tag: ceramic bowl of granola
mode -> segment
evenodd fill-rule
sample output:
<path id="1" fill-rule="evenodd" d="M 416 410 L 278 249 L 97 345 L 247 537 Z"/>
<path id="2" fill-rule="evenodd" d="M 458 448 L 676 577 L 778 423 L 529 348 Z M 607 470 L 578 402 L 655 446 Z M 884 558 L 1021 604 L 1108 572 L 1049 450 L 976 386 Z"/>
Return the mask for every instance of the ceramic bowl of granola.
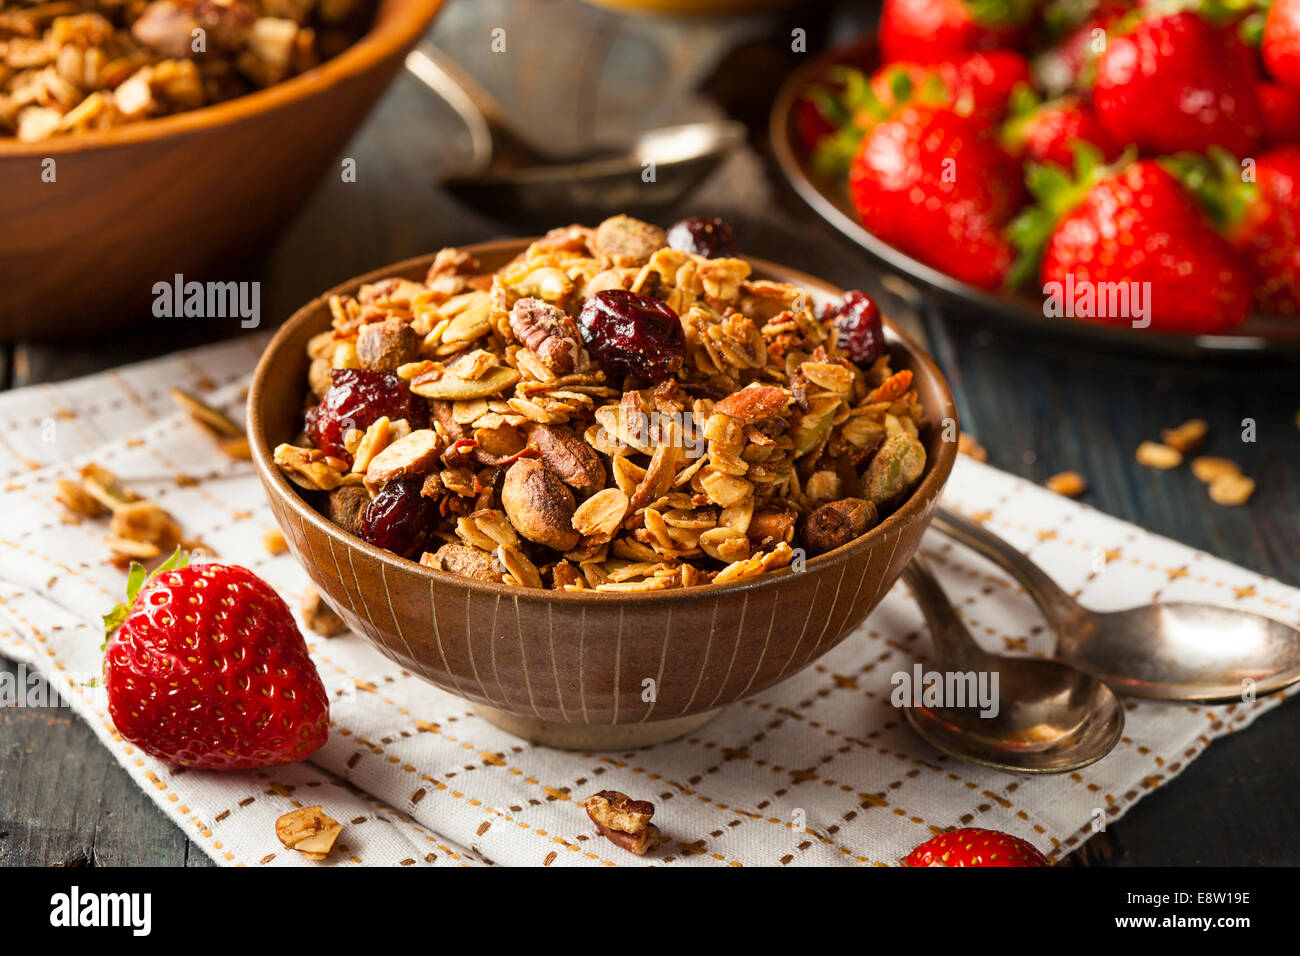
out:
<path id="1" fill-rule="evenodd" d="M 862 622 L 915 552 L 957 454 L 941 423 L 957 418 L 952 398 L 934 362 L 879 315 L 869 299 L 779 266 L 738 256 L 725 224 L 699 219 L 665 232 L 627 217 L 612 217 L 597 228 L 565 227 L 538 239 L 496 242 L 411 260 L 343 284 L 302 308 L 282 327 L 259 363 L 249 396 L 249 441 L 276 520 L 317 587 L 348 625 L 410 671 L 472 702 L 487 719 L 521 736 L 560 747 L 642 746 L 689 732 L 727 705 L 803 669 Z"/>
<path id="2" fill-rule="evenodd" d="M 5 210 L 0 239 L 0 286 L 6 291 L 0 338 L 67 336 L 126 323 L 149 310 L 155 284 L 181 275 L 202 282 L 231 278 L 229 271 L 267 246 L 287 223 L 383 91 L 445 0 L 148 0 L 130 5 L 108 0 L 70 0 L 66 3 L 0 6 L 0 208 Z"/>

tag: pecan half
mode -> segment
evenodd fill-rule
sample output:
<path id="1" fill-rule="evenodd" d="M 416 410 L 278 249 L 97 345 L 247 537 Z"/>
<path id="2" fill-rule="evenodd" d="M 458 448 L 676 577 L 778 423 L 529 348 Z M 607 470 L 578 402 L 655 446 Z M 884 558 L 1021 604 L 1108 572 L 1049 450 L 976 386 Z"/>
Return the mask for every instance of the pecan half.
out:
<path id="1" fill-rule="evenodd" d="M 595 450 L 566 426 L 537 424 L 528 431 L 528 445 L 538 451 L 546 468 L 585 497 L 605 487 L 607 476 L 605 467 Z"/>
<path id="2" fill-rule="evenodd" d="M 633 800 L 621 792 L 604 790 L 590 796 L 581 804 L 602 835 L 624 849 L 636 855 L 643 855 L 661 841 L 662 836 L 658 828 L 650 822 L 656 809 L 651 802 Z"/>
<path id="3" fill-rule="evenodd" d="M 500 496 L 504 508 L 514 527 L 523 537 L 561 552 L 569 551 L 578 544 L 579 536 L 571 524 L 576 505 L 573 494 L 563 482 L 535 459 L 521 458 L 511 465 L 507 472 Z"/>
<path id="4" fill-rule="evenodd" d="M 804 542 L 811 554 L 822 554 L 846 544 L 867 531 L 877 520 L 877 509 L 872 502 L 859 498 L 847 498 L 825 504 L 810 515 L 806 522 L 803 533 Z"/>
<path id="5" fill-rule="evenodd" d="M 369 323 L 361 327 L 356 344 L 357 356 L 363 369 L 394 372 L 401 366 L 418 358 L 421 339 L 406 321 L 399 319 L 387 319 L 382 321 Z"/>
<path id="6" fill-rule="evenodd" d="M 644 265 L 656 251 L 667 244 L 666 234 L 662 229 L 639 220 L 620 214 L 604 220 L 597 228 L 591 242 L 592 247 L 597 256 L 619 267 L 631 267 Z"/>
<path id="7" fill-rule="evenodd" d="M 574 370 L 578 363 L 582 340 L 576 321 L 561 309 L 537 298 L 527 297 L 517 301 L 509 314 L 510 328 L 517 339 L 538 357 L 547 368 L 558 375 L 566 374 Z"/>

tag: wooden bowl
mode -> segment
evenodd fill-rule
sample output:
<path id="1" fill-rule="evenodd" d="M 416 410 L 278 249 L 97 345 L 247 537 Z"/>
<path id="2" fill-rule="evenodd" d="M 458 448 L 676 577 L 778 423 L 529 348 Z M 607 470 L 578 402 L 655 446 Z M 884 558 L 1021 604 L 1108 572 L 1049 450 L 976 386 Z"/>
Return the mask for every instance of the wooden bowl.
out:
<path id="1" fill-rule="evenodd" d="M 314 584 L 353 629 L 406 669 L 472 702 L 487 719 L 522 737 L 557 746 L 602 749 L 647 745 L 688 733 L 728 704 L 765 689 L 807 666 L 858 626 L 892 585 L 916 550 L 956 458 L 956 443 L 942 441 L 940 421 L 957 418 L 954 402 L 940 371 L 915 343 L 885 323 L 895 368 L 910 368 L 931 425 L 922 437 L 928 452 L 927 470 L 912 498 L 869 533 L 828 554 L 809 559 L 803 571 L 787 569 L 734 583 L 638 594 L 545 591 L 472 580 L 421 566 L 346 533 L 318 512 L 273 464 L 272 448 L 298 433 L 307 372 L 306 341 L 331 325 L 327 299 L 387 275 L 422 279 L 433 257 L 425 255 L 346 282 L 303 307 L 281 328 L 258 363 L 248 401 L 248 427 L 253 456 L 277 522 Z M 818 299 L 840 296 L 841 290 L 801 273 L 754 259 L 756 276 L 798 284 Z M 468 247 L 487 269 L 495 269 L 523 250 L 528 240 L 509 240 Z M 646 701 L 646 679 L 654 680 L 654 700 Z"/>
<path id="2" fill-rule="evenodd" d="M 0 290 L 0 340 L 22 337 L 60 338 L 148 318 L 155 282 L 171 282 L 177 273 L 200 283 L 230 277 L 225 270 L 265 249 L 288 222 L 399 69 L 404 56 L 431 22 L 445 0 L 381 0 L 372 29 L 353 46 L 316 68 L 270 88 L 211 107 L 104 131 L 29 143 L 0 138 Z M 54 160 L 54 182 L 41 179 L 48 160 Z"/>

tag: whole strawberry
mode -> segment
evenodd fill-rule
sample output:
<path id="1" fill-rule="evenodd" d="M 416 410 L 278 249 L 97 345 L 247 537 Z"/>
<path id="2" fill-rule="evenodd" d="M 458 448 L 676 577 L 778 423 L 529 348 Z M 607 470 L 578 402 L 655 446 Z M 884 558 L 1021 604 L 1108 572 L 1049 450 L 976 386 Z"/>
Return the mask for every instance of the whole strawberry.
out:
<path id="1" fill-rule="evenodd" d="M 1221 333 L 1242 322 L 1249 313 L 1251 298 L 1249 271 L 1242 257 L 1215 231 L 1193 197 L 1156 161 L 1139 159 L 1119 171 L 1101 170 L 1093 180 L 1069 186 L 1053 201 L 1039 182 L 1031 184 L 1042 205 L 1020 217 L 1013 228 L 1023 248 L 1031 248 L 1036 215 L 1055 204 L 1040 273 L 1043 289 L 1081 296 L 1080 307 L 1092 297 L 1088 310 L 1073 308 L 1074 316 L 1111 324 L 1129 324 L 1146 319 L 1155 330 L 1203 334 Z M 1111 303 L 1126 301 L 1127 306 L 1111 313 Z M 1074 193 L 1086 189 L 1080 202 Z"/>
<path id="2" fill-rule="evenodd" d="M 1261 50 L 1266 68 L 1275 80 L 1295 92 L 1300 94 L 1300 0 L 1273 0 L 1265 21 L 1261 42 Z"/>
<path id="3" fill-rule="evenodd" d="M 909 867 L 1051 867 L 1050 861 L 1031 844 L 1022 839 L 999 831 L 977 828 L 962 828 L 933 837 L 913 850 L 902 862 Z"/>
<path id="4" fill-rule="evenodd" d="M 1300 142 L 1300 92 L 1276 83 L 1260 82 L 1256 88 L 1264 120 L 1264 146 L 1272 146 Z"/>
<path id="5" fill-rule="evenodd" d="M 1103 129 L 1090 106 L 1074 95 L 1028 107 L 1008 120 L 1003 130 L 1002 141 L 1012 154 L 1036 162 L 1052 162 L 1067 169 L 1073 168 L 1075 149 L 1079 143 L 1087 143 L 1096 147 L 1106 159 L 1115 159 L 1120 152 Z"/>
<path id="6" fill-rule="evenodd" d="M 929 265 L 962 280 L 988 289 L 1002 284 L 1016 253 L 1001 231 L 1023 202 L 1024 194 L 1019 167 L 999 146 L 991 126 L 979 118 L 963 116 L 943 107 L 907 106 L 897 116 L 874 127 L 864 140 L 848 174 L 851 199 L 865 226 L 880 238 Z"/>
<path id="7" fill-rule="evenodd" d="M 1268 150 L 1249 162 L 1250 175 L 1245 175 L 1243 165 L 1225 151 L 1213 150 L 1208 157 L 1188 153 L 1166 160 L 1167 167 L 1198 197 L 1229 243 L 1243 255 L 1253 269 L 1255 305 L 1264 313 L 1289 316 L 1300 315 L 1300 145 L 1291 144 Z"/>
<path id="8" fill-rule="evenodd" d="M 1035 0 L 884 0 L 879 27 L 879 44 L 885 61 L 906 60 L 923 63 L 947 59 L 966 52 L 1012 46 L 1022 37 L 1036 6 Z"/>
<path id="9" fill-rule="evenodd" d="M 128 583 L 128 602 L 104 617 L 108 635 L 103 671 L 110 715 L 120 735 L 168 764 L 204 769 L 235 770 L 289 763 L 304 759 L 327 742 L 329 718 L 328 698 L 289 608 L 270 586 L 245 568 L 215 564 L 185 565 L 180 551 L 148 579 L 142 566 L 134 565 Z"/>
<path id="10" fill-rule="evenodd" d="M 1097 63 L 1093 99 L 1102 126 L 1119 146 L 1135 144 L 1145 156 L 1206 149 L 1215 144 L 1239 156 L 1248 155 L 1259 141 L 1265 127 L 1255 88 L 1258 75 L 1250 50 L 1229 30 L 1223 29 L 1188 11 L 1142 19 L 1127 33 L 1112 37 Z"/>

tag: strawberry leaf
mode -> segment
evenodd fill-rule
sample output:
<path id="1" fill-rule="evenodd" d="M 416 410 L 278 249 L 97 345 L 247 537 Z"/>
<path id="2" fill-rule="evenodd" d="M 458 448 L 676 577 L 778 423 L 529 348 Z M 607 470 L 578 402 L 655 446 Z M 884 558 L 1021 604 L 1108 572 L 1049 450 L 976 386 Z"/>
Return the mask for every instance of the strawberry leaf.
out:
<path id="1" fill-rule="evenodd" d="M 1192 194 L 1219 230 L 1229 230 L 1243 219 L 1258 197 L 1258 185 L 1243 178 L 1243 167 L 1233 155 L 1220 147 L 1211 146 L 1205 155 L 1194 153 L 1182 153 L 1162 158 L 1157 161 Z"/>
<path id="2" fill-rule="evenodd" d="M 136 599 L 147 583 L 162 574 L 177 568 L 185 567 L 188 563 L 188 555 L 178 546 L 170 557 L 151 573 L 147 573 L 146 568 L 138 562 L 132 562 L 127 579 L 127 600 L 116 605 L 102 619 L 105 630 L 105 638 L 99 650 L 104 650 L 113 633 L 121 627 Z"/>

